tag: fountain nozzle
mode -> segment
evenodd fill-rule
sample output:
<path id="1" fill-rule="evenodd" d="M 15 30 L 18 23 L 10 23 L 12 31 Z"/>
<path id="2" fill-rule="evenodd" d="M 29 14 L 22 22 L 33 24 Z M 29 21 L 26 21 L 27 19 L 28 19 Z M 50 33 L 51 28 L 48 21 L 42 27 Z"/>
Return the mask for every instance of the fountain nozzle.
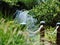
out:
<path id="1" fill-rule="evenodd" d="M 41 25 L 45 25 L 45 21 L 41 21 L 40 24 Z"/>
<path id="2" fill-rule="evenodd" d="M 59 21 L 56 25 L 56 26 L 60 26 L 60 22 Z"/>

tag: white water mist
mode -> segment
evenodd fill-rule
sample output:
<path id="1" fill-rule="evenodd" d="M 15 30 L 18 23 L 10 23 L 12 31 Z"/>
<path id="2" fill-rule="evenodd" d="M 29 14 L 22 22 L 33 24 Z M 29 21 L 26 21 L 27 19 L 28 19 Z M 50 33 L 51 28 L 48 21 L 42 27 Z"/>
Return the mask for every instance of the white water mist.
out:
<path id="1" fill-rule="evenodd" d="M 20 24 L 24 25 L 25 24 L 26 25 L 28 30 L 32 30 L 32 31 L 37 29 L 35 25 L 35 24 L 37 21 L 38 20 L 32 17 L 32 16 L 28 14 L 30 12 L 28 11 L 18 11 L 20 10 L 16 11 L 17 13 L 16 14 L 15 21 Z"/>

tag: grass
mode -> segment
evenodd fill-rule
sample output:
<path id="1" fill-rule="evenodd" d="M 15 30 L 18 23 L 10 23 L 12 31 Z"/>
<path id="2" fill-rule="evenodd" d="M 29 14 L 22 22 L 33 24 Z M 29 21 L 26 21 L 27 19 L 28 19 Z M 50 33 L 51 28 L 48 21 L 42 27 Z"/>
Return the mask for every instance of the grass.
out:
<path id="1" fill-rule="evenodd" d="M 11 20 L 7 21 L 5 20 L 7 19 L 1 18 L 0 21 L 0 45 L 28 45 L 27 43 L 27 40 L 31 40 L 28 42 L 29 44 L 30 45 L 38 45 L 36 44 L 40 45 L 40 34 L 38 34 L 31 38 L 27 38 L 29 37 L 28 33 L 29 34 L 26 30 L 26 28 L 22 29 L 20 28 L 22 28 L 21 25 L 14 23 L 13 19 L 11 22 Z M 55 28 L 49 27 L 50 28 L 46 28 L 45 34 L 45 38 L 48 42 L 49 41 L 53 43 L 56 43 L 56 31 L 53 35 L 52 33 L 54 32 Z"/>

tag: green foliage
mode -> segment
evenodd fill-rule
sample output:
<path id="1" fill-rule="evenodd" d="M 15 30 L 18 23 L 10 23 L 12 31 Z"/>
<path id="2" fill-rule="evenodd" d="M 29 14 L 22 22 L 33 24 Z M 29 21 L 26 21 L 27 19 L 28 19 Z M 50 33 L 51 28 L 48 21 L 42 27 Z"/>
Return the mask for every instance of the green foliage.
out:
<path id="1" fill-rule="evenodd" d="M 59 13 L 60 13 L 60 2 L 58 0 L 47 0 L 46 2 L 42 2 L 40 4 L 34 7 L 32 10 L 30 10 L 30 13 L 32 16 L 38 19 L 38 24 L 41 20 L 45 20 L 47 22 L 47 24 L 52 24 L 52 21 L 53 23 L 56 23 L 57 21 L 60 20 L 60 17 L 59 16 L 60 15 Z M 53 22 L 54 20 L 57 20 L 55 22 Z M 56 18 L 58 18 L 58 20 Z M 58 14 L 59 14 L 59 15 Z M 58 17 L 57 17 L 58 16 Z M 56 18 L 55 17 L 56 17 Z"/>
<path id="2" fill-rule="evenodd" d="M 24 32 L 21 28 L 21 26 L 17 24 L 14 23 L 14 21 L 7 21 L 6 23 L 6 20 L 2 18 L 1 20 L 0 18 L 0 45 L 26 45 L 26 41 L 25 37 L 26 33 L 25 35 L 21 32 L 23 31 Z M 25 30 L 25 29 L 24 28 L 24 30 Z"/>
<path id="3" fill-rule="evenodd" d="M 39 39 L 40 39 L 40 34 L 34 36 L 34 37 L 30 37 L 28 39 L 29 33 L 27 31 L 25 31 L 26 30 L 26 28 L 24 28 L 22 29 L 22 26 L 18 24 L 16 24 L 14 21 L 11 21 L 9 20 L 9 21 L 6 21 L 4 18 L 0 19 L 0 45 L 28 45 L 27 43 L 27 40 L 30 40 L 30 42 L 28 42 L 29 43 L 29 45 L 34 45 L 34 44 L 37 44 L 40 45 L 40 40 Z M 51 27 L 50 28 L 46 27 L 47 29 L 46 29 L 45 38 L 49 41 L 53 42 L 53 43 L 57 43 L 55 41 L 56 40 L 56 33 L 53 33 L 54 32 L 54 28 Z M 53 34 L 52 33 L 53 33 Z M 53 36 L 54 35 L 54 36 Z M 35 40 L 35 41 L 34 41 Z"/>
<path id="4" fill-rule="evenodd" d="M 36 0 L 19 0 L 24 3 L 25 3 L 25 5 L 29 8 L 30 8 L 37 4 Z"/>
<path id="5" fill-rule="evenodd" d="M 2 0 L 6 2 L 7 2 L 11 5 L 16 5 L 16 3 L 20 0 Z"/>
<path id="6" fill-rule="evenodd" d="M 33 6 L 37 4 L 36 0 L 4 0 L 4 1 L 9 3 L 11 5 L 18 5 L 16 3 L 20 2 L 24 3 L 26 7 L 31 9 Z"/>
<path id="7" fill-rule="evenodd" d="M 46 31 L 45 32 L 45 38 L 49 41 L 53 43 L 56 43 L 56 35 L 57 31 L 56 33 L 55 28 L 51 27 L 47 27 Z M 54 33 L 54 31 L 55 31 L 55 32 Z"/>
<path id="8" fill-rule="evenodd" d="M 0 20 L 3 16 L 3 15 L 0 10 Z"/>

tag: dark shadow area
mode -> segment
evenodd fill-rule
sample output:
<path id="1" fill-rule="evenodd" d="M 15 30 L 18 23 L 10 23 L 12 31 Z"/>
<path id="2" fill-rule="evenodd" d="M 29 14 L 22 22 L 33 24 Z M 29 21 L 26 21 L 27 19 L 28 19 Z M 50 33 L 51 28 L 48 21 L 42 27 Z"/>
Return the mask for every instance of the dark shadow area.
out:
<path id="1" fill-rule="evenodd" d="M 9 5 L 9 3 L 2 1 L 0 1 L 0 10 L 2 13 L 4 18 L 5 17 L 9 17 L 14 15 L 12 14 L 14 14 L 16 10 L 20 10 L 24 9 L 28 10 L 28 8 L 26 7 L 24 3 L 20 2 L 16 3 L 16 5 Z"/>

